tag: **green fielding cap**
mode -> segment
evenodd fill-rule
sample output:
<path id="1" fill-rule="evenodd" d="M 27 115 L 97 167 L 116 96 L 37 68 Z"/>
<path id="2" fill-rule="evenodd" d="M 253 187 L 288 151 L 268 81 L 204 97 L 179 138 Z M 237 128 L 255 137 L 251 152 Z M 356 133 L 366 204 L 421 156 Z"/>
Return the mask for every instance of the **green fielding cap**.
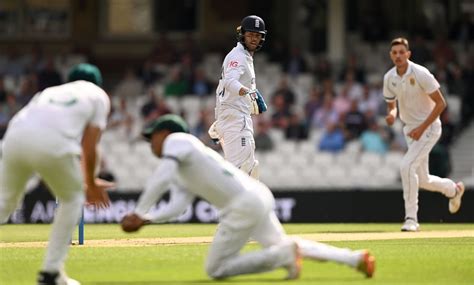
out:
<path id="1" fill-rule="evenodd" d="M 168 130 L 172 133 L 179 132 L 189 133 L 189 129 L 187 124 L 180 116 L 172 114 L 169 114 L 161 116 L 147 125 L 142 132 L 142 136 L 149 140 L 151 139 L 152 134 L 158 131 L 163 130 Z"/>
<path id="2" fill-rule="evenodd" d="M 100 87 L 102 87 L 102 76 L 100 70 L 94 65 L 86 63 L 82 63 L 75 65 L 71 70 L 68 75 L 68 82 L 71 82 L 79 80 L 83 80 L 94 83 L 95 84 Z"/>

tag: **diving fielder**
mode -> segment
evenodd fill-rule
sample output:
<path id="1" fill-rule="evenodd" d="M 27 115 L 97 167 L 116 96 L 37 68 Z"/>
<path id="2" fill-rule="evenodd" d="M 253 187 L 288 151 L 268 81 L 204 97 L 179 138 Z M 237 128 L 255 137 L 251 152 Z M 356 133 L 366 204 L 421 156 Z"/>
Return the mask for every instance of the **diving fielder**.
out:
<path id="1" fill-rule="evenodd" d="M 94 177 L 97 157 L 97 146 L 101 133 L 105 129 L 110 108 L 110 101 L 104 90 L 100 88 L 102 77 L 97 67 L 89 64 L 79 64 L 73 68 L 69 75 L 68 83 L 58 86 L 48 88 L 34 96 L 31 100 L 10 122 L 3 141 L 3 167 L 1 172 L 0 205 L 0 223 L 6 223 L 10 214 L 15 210 L 23 196 L 28 179 L 36 173 L 45 181 L 54 196 L 58 199 L 59 205 L 56 211 L 47 250 L 41 270 L 38 275 L 37 285 L 76 285 L 81 283 L 68 277 L 64 270 L 64 264 L 70 244 L 71 237 L 80 217 L 84 201 L 100 207 L 108 207 L 110 198 L 105 190 L 114 184 Z"/>
<path id="2" fill-rule="evenodd" d="M 220 210 L 220 221 L 209 252 L 206 267 L 207 274 L 216 280 L 237 275 L 269 271 L 278 268 L 288 269 L 288 279 L 298 279 L 301 266 L 301 255 L 319 261 L 335 261 L 357 269 L 368 277 L 373 275 L 375 268 L 375 258 L 365 250 L 355 251 L 335 247 L 307 240 L 289 238 L 285 233 L 273 210 L 274 206 L 274 199 L 269 189 L 263 184 L 238 169 L 193 136 L 186 133 L 188 129 L 183 120 L 175 115 L 164 115 L 146 128 L 143 133 L 144 137 L 151 141 L 151 148 L 154 154 L 161 158 L 160 164 L 148 181 L 134 212 L 125 216 L 122 222 L 123 231 L 132 232 L 139 230 L 142 226 L 151 222 L 159 223 L 169 221 L 177 217 L 186 210 L 197 195 L 208 201 Z M 173 188 L 169 203 L 164 210 L 153 214 L 148 213 L 175 180 L 185 187 Z M 264 249 L 246 253 L 239 253 L 250 238 L 262 244 Z"/>
<path id="3" fill-rule="evenodd" d="M 430 151 L 441 136 L 442 128 L 439 116 L 446 107 L 446 103 L 440 89 L 439 83 L 429 71 L 424 67 L 409 61 L 410 53 L 408 42 L 405 38 L 396 38 L 391 43 L 390 57 L 395 66 L 385 74 L 383 92 L 387 105 L 387 112 L 386 121 L 388 125 L 392 125 L 396 119 L 398 110 L 400 110 L 400 118 L 404 124 L 403 130 L 408 146 L 408 150 L 401 163 L 400 168 L 405 206 L 405 221 L 401 229 L 403 231 L 419 231 L 419 226 L 417 217 L 418 207 L 418 194 L 419 188 L 442 193 L 449 198 L 449 213 L 456 213 L 461 205 L 461 199 L 465 190 L 463 182 L 456 183 L 447 178 L 442 178 L 429 174 L 428 161 Z"/>
<path id="4" fill-rule="evenodd" d="M 265 40 L 266 33 L 264 21 L 259 16 L 252 15 L 244 18 L 237 30 L 237 46 L 230 51 L 225 58 L 222 67 L 222 72 L 216 92 L 216 101 L 215 116 L 216 120 L 209 130 L 209 134 L 212 139 L 220 142 L 226 159 L 243 171 L 255 178 L 259 178 L 258 162 L 255 157 L 255 143 L 253 135 L 254 131 L 251 116 L 265 112 L 267 107 L 261 94 L 256 88 L 255 73 L 253 63 L 253 54 L 262 47 Z"/>

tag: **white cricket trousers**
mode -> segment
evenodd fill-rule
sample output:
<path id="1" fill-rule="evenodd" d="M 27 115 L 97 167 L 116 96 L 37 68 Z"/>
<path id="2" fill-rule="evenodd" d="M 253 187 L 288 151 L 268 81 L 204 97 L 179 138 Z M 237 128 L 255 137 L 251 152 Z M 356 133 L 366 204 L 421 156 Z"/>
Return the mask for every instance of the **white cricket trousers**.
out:
<path id="1" fill-rule="evenodd" d="M 258 179 L 258 162 L 255 157 L 255 143 L 253 135 L 253 123 L 251 117 L 230 109 L 221 112 L 217 118 L 216 129 L 219 136 L 219 140 L 224 152 L 225 159 L 243 171 L 255 178 Z"/>
<path id="2" fill-rule="evenodd" d="M 63 148 L 64 139 L 55 134 L 43 129 L 39 131 L 33 128 L 11 129 L 6 132 L 3 143 L 3 165 L 1 173 L 0 204 L 0 223 L 5 223 L 18 205 L 24 194 L 27 181 L 35 173 L 39 174 L 54 196 L 58 198 L 59 205 L 56 211 L 42 270 L 48 272 L 54 272 L 62 270 L 67 254 L 74 229 L 80 217 L 81 210 L 85 199 L 80 161 L 78 154 L 67 153 L 57 154 Z"/>
<path id="3" fill-rule="evenodd" d="M 237 275 L 269 271 L 290 264 L 292 255 L 289 251 L 288 242 L 289 238 L 285 233 L 273 210 L 274 206 L 274 199 L 268 187 L 262 186 L 237 196 L 228 206 L 221 210 L 220 222 L 210 248 L 206 265 L 206 271 L 210 277 L 219 279 Z M 297 238 L 297 242 L 303 257 L 319 261 L 334 261 L 356 267 L 362 256 L 361 252 L 338 248 L 320 243 Z M 244 254 L 239 253 L 250 238 L 258 242 L 265 248 Z"/>
<path id="4" fill-rule="evenodd" d="M 431 191 L 443 193 L 447 197 L 454 197 L 456 185 L 451 179 L 443 178 L 429 174 L 429 154 L 432 149 L 441 136 L 442 128 L 440 120 L 436 120 L 433 124 L 428 127 L 417 142 L 406 135 L 416 126 L 405 126 L 403 130 L 408 146 L 408 150 L 401 162 L 400 168 L 403 190 L 403 195 L 405 207 L 405 218 L 410 218 L 417 221 L 418 203 L 418 197 L 419 187 Z"/>

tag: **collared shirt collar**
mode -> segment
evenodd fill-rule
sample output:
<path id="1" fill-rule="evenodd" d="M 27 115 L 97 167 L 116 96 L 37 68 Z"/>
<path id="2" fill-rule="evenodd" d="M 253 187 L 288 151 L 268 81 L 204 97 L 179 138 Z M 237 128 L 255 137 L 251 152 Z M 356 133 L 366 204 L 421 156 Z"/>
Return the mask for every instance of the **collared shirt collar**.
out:
<path id="1" fill-rule="evenodd" d="M 244 46 L 241 42 L 238 42 L 237 45 L 237 47 L 241 50 L 246 53 L 246 55 L 251 57 L 251 54 L 250 53 Z"/>
<path id="2" fill-rule="evenodd" d="M 396 75 L 401 78 L 405 77 L 410 74 L 412 73 L 413 65 L 413 61 L 412 63 L 409 59 L 408 61 L 408 64 L 406 72 L 401 76 L 397 73 L 399 72 L 396 72 Z"/>
<path id="3" fill-rule="evenodd" d="M 408 67 L 406 73 L 405 72 L 404 76 L 412 73 L 413 67 L 413 61 L 412 63 L 409 59 L 408 61 Z"/>

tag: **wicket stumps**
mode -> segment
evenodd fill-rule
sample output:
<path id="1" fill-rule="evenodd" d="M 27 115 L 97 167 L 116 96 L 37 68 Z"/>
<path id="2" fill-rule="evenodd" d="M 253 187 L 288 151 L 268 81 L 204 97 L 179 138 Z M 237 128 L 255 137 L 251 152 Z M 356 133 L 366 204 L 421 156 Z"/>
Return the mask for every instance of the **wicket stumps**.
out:
<path id="1" fill-rule="evenodd" d="M 80 222 L 79 220 L 78 229 L 78 241 L 79 245 L 83 245 L 84 243 L 84 208 L 82 208 Z"/>

